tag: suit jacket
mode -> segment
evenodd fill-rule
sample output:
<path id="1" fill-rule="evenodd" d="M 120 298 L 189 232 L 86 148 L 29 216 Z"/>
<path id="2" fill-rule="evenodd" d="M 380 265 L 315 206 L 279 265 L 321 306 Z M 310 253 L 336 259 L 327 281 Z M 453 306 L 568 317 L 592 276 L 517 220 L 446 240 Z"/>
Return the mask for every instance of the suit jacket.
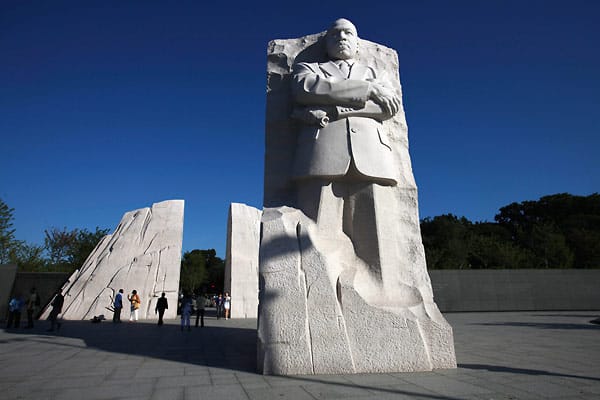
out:
<path id="1" fill-rule="evenodd" d="M 299 130 L 293 173 L 295 178 L 319 177 L 333 179 L 343 176 L 347 173 L 352 159 L 358 171 L 371 181 L 392 186 L 396 183 L 392 150 L 380 121 L 391 117 L 383 114 L 380 108 L 368 99 L 369 80 L 377 78 L 375 70 L 357 62 L 352 66 L 349 77 L 345 77 L 333 60 L 325 63 L 299 63 L 294 66 L 292 85 L 292 93 L 297 104 L 309 108 L 321 108 L 328 111 L 330 122 L 325 126 L 314 124 L 303 124 Z M 344 115 L 362 115 L 358 112 L 365 109 L 378 110 L 375 114 L 361 113 L 372 117 Z"/>

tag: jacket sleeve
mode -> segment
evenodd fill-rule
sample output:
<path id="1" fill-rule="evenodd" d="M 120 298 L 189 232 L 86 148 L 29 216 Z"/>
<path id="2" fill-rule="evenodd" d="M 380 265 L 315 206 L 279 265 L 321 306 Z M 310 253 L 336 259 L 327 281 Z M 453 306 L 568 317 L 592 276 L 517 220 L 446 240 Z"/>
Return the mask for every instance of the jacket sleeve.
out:
<path id="1" fill-rule="evenodd" d="M 342 80 L 331 77 L 327 77 L 317 69 L 319 64 L 299 63 L 294 66 L 292 81 L 292 93 L 297 103 L 305 105 L 329 105 L 344 106 L 358 108 L 364 107 L 368 99 L 369 89 L 369 82 L 361 80 L 351 79 Z"/>

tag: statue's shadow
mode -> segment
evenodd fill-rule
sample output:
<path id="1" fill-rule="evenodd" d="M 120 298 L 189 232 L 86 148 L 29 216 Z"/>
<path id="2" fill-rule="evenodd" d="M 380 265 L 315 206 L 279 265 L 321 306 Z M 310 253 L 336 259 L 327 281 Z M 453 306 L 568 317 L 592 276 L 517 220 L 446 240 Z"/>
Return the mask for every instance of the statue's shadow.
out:
<path id="1" fill-rule="evenodd" d="M 257 333 L 255 319 L 241 320 L 216 320 L 214 309 L 207 309 L 204 327 L 195 327 L 195 318 L 192 322 L 191 330 L 181 330 L 179 319 L 168 320 L 163 326 L 157 326 L 156 321 L 131 323 L 124 321 L 119 324 L 114 324 L 110 321 L 95 323 L 88 321 L 64 321 L 60 330 L 56 332 L 47 332 L 49 321 L 37 321 L 34 330 L 18 329 L 10 332 L 28 335 L 27 339 L 12 338 L 11 340 L 33 341 L 48 344 L 50 340 L 53 345 L 75 348 L 81 348 L 83 343 L 85 348 L 110 353 L 104 360 L 110 363 L 113 358 L 110 354 L 119 355 L 118 359 L 122 360 L 126 355 L 169 361 L 170 367 L 179 362 L 184 366 L 204 366 L 238 371 L 253 372 L 257 371 L 256 354 Z M 103 363 L 103 358 L 99 357 L 98 361 Z"/>

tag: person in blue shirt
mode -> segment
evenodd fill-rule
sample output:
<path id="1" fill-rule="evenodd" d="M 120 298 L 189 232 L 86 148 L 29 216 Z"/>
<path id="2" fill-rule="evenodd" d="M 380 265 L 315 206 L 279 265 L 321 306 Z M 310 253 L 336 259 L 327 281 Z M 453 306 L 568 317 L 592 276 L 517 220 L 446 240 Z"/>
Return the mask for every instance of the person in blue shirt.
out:
<path id="1" fill-rule="evenodd" d="M 24 301 L 20 295 L 16 295 L 10 300 L 9 305 L 9 312 L 6 329 L 9 329 L 13 327 L 18 329 L 20 326 L 20 322 L 22 309 L 24 305 Z"/>
<path id="2" fill-rule="evenodd" d="M 120 316 L 123 305 L 122 295 L 125 291 L 121 288 L 115 297 L 113 305 L 114 310 L 113 319 L 113 323 L 120 323 L 121 321 Z"/>

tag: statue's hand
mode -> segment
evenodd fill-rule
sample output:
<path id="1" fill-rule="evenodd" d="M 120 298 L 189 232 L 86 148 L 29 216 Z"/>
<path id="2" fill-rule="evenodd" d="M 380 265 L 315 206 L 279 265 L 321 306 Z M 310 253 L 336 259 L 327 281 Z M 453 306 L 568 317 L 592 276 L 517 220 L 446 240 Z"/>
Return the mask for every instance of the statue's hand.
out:
<path id="1" fill-rule="evenodd" d="M 369 99 L 371 100 L 380 106 L 384 112 L 392 116 L 396 114 L 400 108 L 400 104 L 401 105 L 399 96 L 395 92 L 395 91 L 380 84 L 376 82 L 371 82 L 369 90 Z"/>

